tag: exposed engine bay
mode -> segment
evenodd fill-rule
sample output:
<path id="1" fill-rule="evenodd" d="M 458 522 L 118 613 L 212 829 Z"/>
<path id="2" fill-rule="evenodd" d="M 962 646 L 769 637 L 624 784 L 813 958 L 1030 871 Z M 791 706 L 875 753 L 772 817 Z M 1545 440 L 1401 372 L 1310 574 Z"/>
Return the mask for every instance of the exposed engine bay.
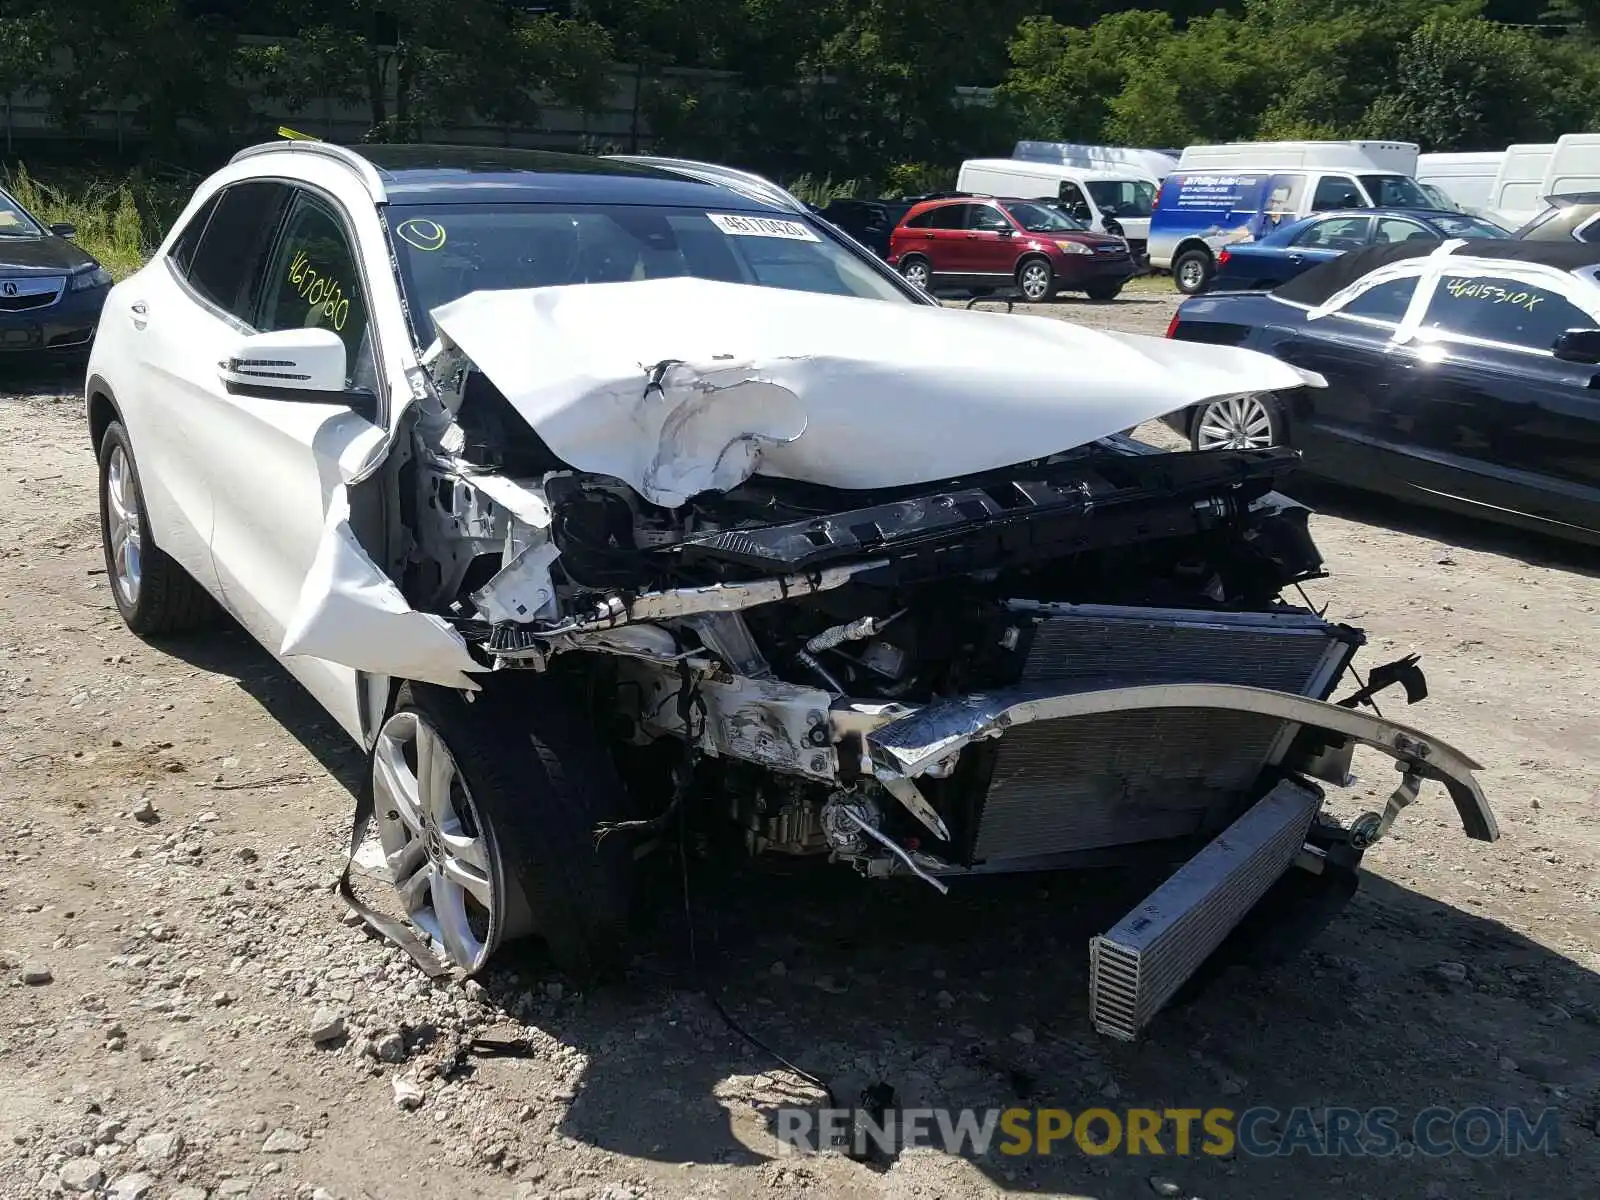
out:
<path id="1" fill-rule="evenodd" d="M 460 340 L 442 336 L 427 364 L 434 407 L 420 415 L 397 473 L 401 523 L 410 534 L 402 569 L 388 572 L 405 605 L 460 647 L 442 682 L 485 671 L 571 672 L 581 677 L 620 755 L 667 752 L 643 825 L 677 814 L 715 824 L 752 853 L 832 858 L 873 877 L 911 875 L 943 891 L 950 876 L 1095 865 L 1153 856 L 1192 873 L 1164 952 L 1160 919 L 1095 943 L 1097 1026 L 1129 1037 L 1289 866 L 1351 868 L 1431 778 L 1445 785 L 1470 837 L 1498 836 L 1468 759 L 1444 743 L 1362 710 L 1375 687 L 1401 681 L 1412 699 L 1426 694 L 1413 659 L 1379 668 L 1356 696 L 1329 704 L 1365 638 L 1312 610 L 1296 587 L 1325 573 L 1302 507 L 1276 490 L 1298 457 L 1289 449 L 1160 453 L 1105 425 L 1070 448 L 1019 462 L 885 486 L 839 486 L 889 473 L 870 459 L 805 465 L 804 364 L 635 362 L 631 397 L 618 377 L 586 381 L 548 422 L 531 421 L 528 396 L 499 384 Z M 1344 785 L 1356 744 L 1376 747 L 1395 760 L 1401 779 L 1386 809 L 1343 828 L 1322 813 L 1319 781 Z M 589 451 L 581 423 L 627 400 L 616 427 L 649 424 L 643 452 Z M 631 477 L 579 467 L 574 459 L 607 463 Z M 325 653 L 303 632 L 291 652 Z M 834 388 L 845 375 L 835 364 L 817 375 Z M 771 471 L 770 446 L 792 447 Z M 1255 847 L 1235 863 L 1227 847 Z"/>

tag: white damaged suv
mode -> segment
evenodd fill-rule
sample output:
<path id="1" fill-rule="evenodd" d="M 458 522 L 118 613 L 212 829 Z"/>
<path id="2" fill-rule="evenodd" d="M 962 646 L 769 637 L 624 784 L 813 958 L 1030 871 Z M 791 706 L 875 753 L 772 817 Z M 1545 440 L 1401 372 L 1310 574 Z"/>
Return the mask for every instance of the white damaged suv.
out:
<path id="1" fill-rule="evenodd" d="M 1364 638 L 1280 595 L 1323 570 L 1301 507 L 1274 490 L 1297 456 L 1285 450 L 1160 453 L 1122 434 L 1147 419 L 1222 396 L 1322 386 L 1321 378 L 1249 351 L 1083 329 L 1060 320 L 943 309 L 770 183 L 722 167 L 483 150 L 286 142 L 249 148 L 201 185 L 151 263 L 111 291 L 88 370 L 86 414 L 100 466 L 105 555 L 119 611 L 138 635 L 176 634 L 223 608 L 268 649 L 368 753 L 375 831 L 407 921 L 455 970 L 478 971 L 508 939 L 536 934 L 569 970 L 604 968 L 623 947 L 635 858 L 674 850 L 685 822 L 700 846 L 850 864 L 864 877 L 911 877 L 942 891 L 964 876 L 1159 859 L 1175 872 L 1145 905 L 1092 942 L 1094 1020 L 1105 1033 L 1130 1038 L 1287 872 L 1343 878 L 1429 779 L 1444 784 L 1468 836 L 1492 842 L 1497 830 L 1465 754 L 1363 707 L 1378 685 L 1426 694 L 1413 659 L 1378 667 L 1354 697 L 1328 702 Z M 1322 781 L 1343 785 L 1355 746 L 1377 747 L 1400 768 L 1388 808 L 1343 826 L 1322 811 Z"/>

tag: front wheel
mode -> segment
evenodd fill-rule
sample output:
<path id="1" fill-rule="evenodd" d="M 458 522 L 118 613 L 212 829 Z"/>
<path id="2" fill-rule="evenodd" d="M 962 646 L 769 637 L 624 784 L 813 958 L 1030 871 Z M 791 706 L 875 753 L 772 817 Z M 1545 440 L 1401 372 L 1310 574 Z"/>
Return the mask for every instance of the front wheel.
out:
<path id="1" fill-rule="evenodd" d="M 1025 300 L 1036 303 L 1048 300 L 1054 291 L 1054 282 L 1053 271 L 1049 262 L 1039 258 L 1024 260 L 1017 269 L 1017 286 Z"/>
<path id="2" fill-rule="evenodd" d="M 1281 405 L 1270 395 L 1247 394 L 1213 400 L 1196 408 L 1190 431 L 1192 449 L 1198 450 L 1225 449 L 1256 449 L 1287 445 L 1286 423 Z"/>
<path id="3" fill-rule="evenodd" d="M 1175 283 L 1179 291 L 1187 295 L 1198 295 L 1210 284 L 1215 272 L 1215 262 L 1209 251 L 1203 248 L 1192 248 L 1181 253 L 1174 262 L 1172 269 Z"/>
<path id="4" fill-rule="evenodd" d="M 417 683 L 402 685 L 394 710 L 380 730 L 370 761 L 375 823 L 392 880 L 411 923 L 430 938 L 454 966 L 470 974 L 482 970 L 505 943 L 528 934 L 544 939 L 557 966 L 581 978 L 607 974 L 618 965 L 624 945 L 631 876 L 631 843 L 625 836 L 598 837 L 598 826 L 628 816 L 627 797 L 604 745 L 582 724 L 566 695 L 551 680 L 491 680 L 470 704 L 453 690 Z"/>

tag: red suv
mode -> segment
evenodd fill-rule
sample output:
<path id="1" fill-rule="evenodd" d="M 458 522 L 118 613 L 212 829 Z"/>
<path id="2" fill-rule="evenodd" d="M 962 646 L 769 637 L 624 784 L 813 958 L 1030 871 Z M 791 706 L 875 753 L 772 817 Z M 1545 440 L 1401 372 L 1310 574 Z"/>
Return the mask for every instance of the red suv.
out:
<path id="1" fill-rule="evenodd" d="M 888 262 L 913 283 L 931 290 L 943 287 L 998 289 L 1013 284 L 1027 301 L 1045 301 L 1061 290 L 1082 290 L 1095 300 L 1112 300 L 1136 270 L 1124 239 L 1093 233 L 1058 208 L 1043 201 L 970 197 L 927 201 L 909 210 L 891 234 Z"/>

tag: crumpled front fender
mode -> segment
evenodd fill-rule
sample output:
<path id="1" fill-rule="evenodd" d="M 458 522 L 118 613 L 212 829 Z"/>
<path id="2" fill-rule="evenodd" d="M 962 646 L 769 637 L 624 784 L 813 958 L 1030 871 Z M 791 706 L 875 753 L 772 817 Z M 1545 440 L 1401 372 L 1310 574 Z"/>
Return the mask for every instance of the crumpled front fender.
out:
<path id="1" fill-rule="evenodd" d="M 868 733 L 864 741 L 876 771 L 910 779 L 946 762 L 974 741 L 1003 736 L 1010 728 L 1029 723 L 1132 710 L 1196 708 L 1246 712 L 1276 717 L 1378 749 L 1420 776 L 1440 782 L 1451 795 L 1467 837 L 1492 842 L 1499 838 L 1496 820 L 1473 774 L 1482 766 L 1454 747 L 1402 724 L 1359 711 L 1289 693 L 1238 685 L 1183 683 L 1071 691 L 1051 685 L 1024 685 L 935 703 Z"/>

